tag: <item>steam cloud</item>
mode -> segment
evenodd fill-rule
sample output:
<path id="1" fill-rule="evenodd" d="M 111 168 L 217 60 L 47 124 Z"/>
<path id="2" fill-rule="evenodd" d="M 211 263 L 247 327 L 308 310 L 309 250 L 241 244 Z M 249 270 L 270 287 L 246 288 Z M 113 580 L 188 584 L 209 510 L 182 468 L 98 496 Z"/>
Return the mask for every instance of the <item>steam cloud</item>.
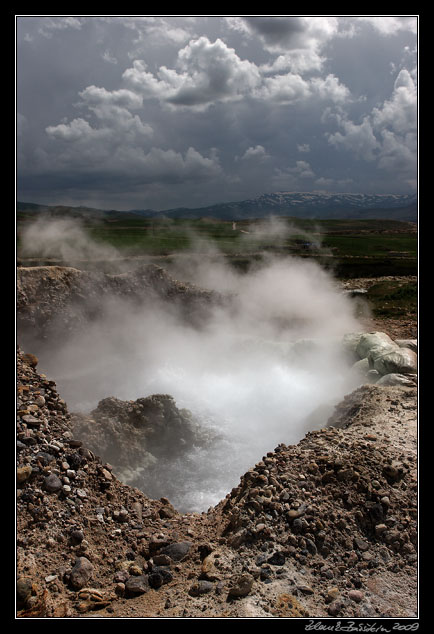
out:
<path id="1" fill-rule="evenodd" d="M 102 317 L 55 349 L 45 348 L 38 351 L 42 371 L 53 376 L 71 411 L 89 412 L 103 398 L 111 395 L 127 401 L 158 393 L 172 394 L 178 406 L 192 411 L 203 423 L 220 431 L 225 441 L 208 451 L 198 449 L 183 461 L 165 466 L 165 473 L 161 475 L 161 495 L 167 495 L 164 487 L 171 486 L 172 502 L 180 509 L 201 511 L 218 502 L 239 481 L 239 477 L 279 443 L 296 444 L 309 429 L 324 425 L 335 404 L 357 385 L 339 341 L 343 335 L 361 329 L 353 313 L 353 305 L 339 290 L 332 276 L 311 260 L 267 256 L 248 273 L 237 272 L 210 246 L 201 241 L 189 254 L 178 257 L 171 266 L 174 276 L 229 295 L 232 299 L 227 305 L 215 307 L 206 323 L 199 328 L 185 322 L 176 305 L 153 301 L 140 304 L 111 297 L 105 304 Z M 28 253 L 28 239 L 34 250 L 40 240 L 47 255 L 53 246 L 67 259 L 97 253 L 97 248 L 76 224 L 51 222 L 46 225 L 36 224 L 23 235 L 23 251 Z M 281 238 L 282 226 L 274 221 L 263 228 Z"/>
<path id="2" fill-rule="evenodd" d="M 119 257 L 117 250 L 104 243 L 98 242 L 92 239 L 87 232 L 81 220 L 77 218 L 54 218 L 43 215 L 24 227 L 21 234 L 21 245 L 20 252 L 22 257 L 37 257 L 58 259 L 70 264 L 77 261 L 84 260 L 115 259 Z"/>

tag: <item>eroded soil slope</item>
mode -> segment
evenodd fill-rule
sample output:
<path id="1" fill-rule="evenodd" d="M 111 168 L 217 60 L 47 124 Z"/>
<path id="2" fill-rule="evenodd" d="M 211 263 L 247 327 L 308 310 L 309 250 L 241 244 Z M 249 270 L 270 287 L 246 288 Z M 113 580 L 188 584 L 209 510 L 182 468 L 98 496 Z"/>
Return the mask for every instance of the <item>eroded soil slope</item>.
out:
<path id="1" fill-rule="evenodd" d="M 364 385 L 346 398 L 320 430 L 309 433 L 298 445 L 273 448 L 241 478 L 240 483 L 218 506 L 202 514 L 179 514 L 168 499 L 151 500 L 143 492 L 120 483 L 106 463 L 73 435 L 70 415 L 53 382 L 37 372 L 37 359 L 18 350 L 17 359 L 18 400 L 17 427 L 17 617 L 129 618 L 210 617 L 417 617 L 417 399 L 416 388 Z"/>

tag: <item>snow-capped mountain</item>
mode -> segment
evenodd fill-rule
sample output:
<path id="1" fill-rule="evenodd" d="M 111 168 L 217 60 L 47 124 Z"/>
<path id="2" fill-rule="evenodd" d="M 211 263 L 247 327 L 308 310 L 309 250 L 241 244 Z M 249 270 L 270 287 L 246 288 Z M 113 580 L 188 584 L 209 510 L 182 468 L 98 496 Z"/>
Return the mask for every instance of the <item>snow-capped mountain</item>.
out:
<path id="1" fill-rule="evenodd" d="M 126 216 L 186 218 L 212 217 L 224 220 L 238 220 L 264 217 L 270 215 L 306 218 L 329 219 L 367 219 L 378 218 L 417 222 L 417 194 L 387 194 L 338 193 L 318 192 L 282 192 L 266 193 L 254 198 L 240 201 L 223 203 L 197 208 L 182 207 L 160 211 L 149 209 L 136 209 L 128 211 L 102 210 L 85 207 L 60 207 L 17 202 L 17 211 L 23 211 L 27 213 L 36 213 L 49 212 L 53 214 L 67 213 L 71 216 L 98 217 L 109 217 Z"/>
<path id="2" fill-rule="evenodd" d="M 222 219 L 237 219 L 261 217 L 271 214 L 275 215 L 314 218 L 391 218 L 414 221 L 417 219 L 417 196 L 412 194 L 407 195 L 397 194 L 330 193 L 326 192 L 286 192 L 265 193 L 255 198 L 236 202 L 222 203 L 194 209 L 182 208 L 168 210 L 162 213 L 170 217 L 188 217 L 213 216 Z"/>

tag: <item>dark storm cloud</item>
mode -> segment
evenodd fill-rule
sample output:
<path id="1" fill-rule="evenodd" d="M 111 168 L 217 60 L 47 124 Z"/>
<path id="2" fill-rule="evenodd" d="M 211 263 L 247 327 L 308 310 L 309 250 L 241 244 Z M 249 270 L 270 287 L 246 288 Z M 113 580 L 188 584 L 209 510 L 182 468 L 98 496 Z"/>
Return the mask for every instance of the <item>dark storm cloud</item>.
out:
<path id="1" fill-rule="evenodd" d="M 109 208 L 195 206 L 249 197 L 276 189 L 389 192 L 413 191 L 416 182 L 417 100 L 416 18 L 405 16 L 354 17 L 288 16 L 93 16 L 18 16 L 17 21 L 17 122 L 18 198 L 36 202 L 95 202 Z"/>
<path id="2" fill-rule="evenodd" d="M 263 36 L 266 41 L 272 45 L 284 43 L 288 45 L 295 40 L 305 31 L 305 27 L 300 17 L 289 17 L 285 18 L 269 16 L 252 16 L 244 18 L 245 22 L 255 31 L 259 34 Z"/>

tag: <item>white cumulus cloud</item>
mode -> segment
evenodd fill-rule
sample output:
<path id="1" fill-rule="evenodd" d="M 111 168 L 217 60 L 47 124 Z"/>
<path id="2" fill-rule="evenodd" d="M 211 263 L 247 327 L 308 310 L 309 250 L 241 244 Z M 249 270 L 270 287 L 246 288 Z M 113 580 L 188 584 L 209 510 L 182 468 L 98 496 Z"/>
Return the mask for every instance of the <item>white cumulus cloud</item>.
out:
<path id="1" fill-rule="evenodd" d="M 123 77 L 126 83 L 146 97 L 154 97 L 167 104 L 175 106 L 184 106 L 202 109 L 217 101 L 226 102 L 236 100 L 251 92 L 260 83 L 260 73 L 255 64 L 241 58 L 219 38 L 213 44 L 207 37 L 203 36 L 189 42 L 189 44 L 178 52 L 176 69 L 169 69 L 165 66 L 161 66 L 155 76 L 147 70 L 146 64 L 140 60 L 135 60 L 132 67 L 124 72 Z"/>
<path id="2" fill-rule="evenodd" d="M 361 123 L 355 123 L 341 113 L 335 114 L 340 130 L 327 135 L 329 143 L 340 149 L 344 149 L 368 161 L 377 160 L 379 167 L 391 171 L 395 170 L 400 173 L 402 177 L 410 179 L 410 173 L 414 173 L 417 163 L 417 86 L 412 74 L 407 69 L 402 69 L 397 75 L 391 96 L 383 102 L 381 106 L 374 107 L 370 113 L 364 116 Z"/>

